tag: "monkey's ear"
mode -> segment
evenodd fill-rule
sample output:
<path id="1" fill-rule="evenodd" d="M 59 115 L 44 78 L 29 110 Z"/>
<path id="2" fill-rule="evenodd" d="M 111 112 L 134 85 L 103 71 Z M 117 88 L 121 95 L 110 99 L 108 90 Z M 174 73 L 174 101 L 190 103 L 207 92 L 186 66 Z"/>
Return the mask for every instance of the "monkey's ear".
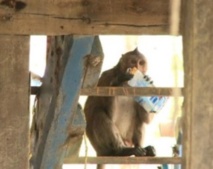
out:
<path id="1" fill-rule="evenodd" d="M 121 61 L 122 61 L 126 54 L 122 54 L 120 60 Z"/>
<path id="2" fill-rule="evenodd" d="M 133 52 L 138 53 L 139 51 L 138 52 L 138 48 L 137 46 Z"/>

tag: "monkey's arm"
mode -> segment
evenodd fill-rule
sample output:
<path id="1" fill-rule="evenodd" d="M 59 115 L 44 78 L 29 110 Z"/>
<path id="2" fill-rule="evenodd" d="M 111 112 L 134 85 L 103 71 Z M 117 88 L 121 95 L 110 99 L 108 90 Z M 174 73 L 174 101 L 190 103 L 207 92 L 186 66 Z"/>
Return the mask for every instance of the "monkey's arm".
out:
<path id="1" fill-rule="evenodd" d="M 99 86 L 122 86 L 123 83 L 131 79 L 132 77 L 133 79 L 133 75 L 129 73 L 125 72 L 126 73 L 123 73 L 114 68 L 112 69 L 111 69 L 107 71 L 103 72 L 99 80 L 98 85 Z"/>
<path id="2" fill-rule="evenodd" d="M 133 75 L 129 73 L 121 73 L 119 74 L 113 78 L 110 84 L 110 86 L 122 86 L 123 84 L 124 83 L 128 81 L 133 78 Z"/>

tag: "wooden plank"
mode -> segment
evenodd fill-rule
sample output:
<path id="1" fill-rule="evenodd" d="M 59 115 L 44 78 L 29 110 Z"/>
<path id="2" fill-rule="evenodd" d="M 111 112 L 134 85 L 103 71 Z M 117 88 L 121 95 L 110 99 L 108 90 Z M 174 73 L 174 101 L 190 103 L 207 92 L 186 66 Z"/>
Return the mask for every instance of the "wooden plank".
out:
<path id="1" fill-rule="evenodd" d="M 39 93 L 35 93 L 39 96 L 37 110 L 34 115 L 33 122 L 31 130 L 31 139 L 34 140 L 32 153 L 33 155 L 31 159 L 31 162 L 33 166 L 40 165 L 42 159 L 42 155 L 44 150 L 45 144 L 50 126 L 52 120 L 54 116 L 53 112 L 54 112 L 57 97 L 59 89 L 64 72 L 69 55 L 70 49 L 72 47 L 72 43 L 73 39 L 72 36 L 59 36 L 55 37 L 48 37 L 47 58 L 47 62 L 45 74 L 42 80 L 42 87 L 36 88 Z M 33 86 L 33 88 L 31 88 L 31 92 L 35 91 Z"/>
<path id="2" fill-rule="evenodd" d="M 155 95 L 162 96 L 173 96 L 172 90 L 174 89 L 172 88 L 167 88 L 159 87 L 161 88 L 155 87 L 157 88 L 148 87 L 150 88 L 146 87 L 142 88 L 143 87 L 95 87 L 93 88 L 82 88 L 80 92 L 81 95 L 100 96 L 115 96 L 119 95 L 128 96 L 151 96 Z M 40 90 L 40 87 L 31 87 L 31 94 L 39 94 Z M 180 92 L 180 96 L 184 95 L 183 94 L 184 88 L 179 88 Z"/>
<path id="3" fill-rule="evenodd" d="M 73 110 L 70 110 L 73 112 L 72 119 L 72 123 L 70 128 L 69 126 L 69 133 L 65 143 L 63 147 L 65 151 L 65 154 L 64 158 L 69 158 L 78 157 L 82 142 L 83 138 L 83 135 L 85 131 L 86 123 L 83 110 L 80 105 L 81 104 L 77 104 L 77 106 L 72 106 L 73 108 Z"/>
<path id="4" fill-rule="evenodd" d="M 1 98 L 0 105 L 0 129 L 1 127 L 0 136 L 1 143 L 0 146 L 0 168 L 9 169 L 28 169 L 29 149 L 29 111 L 28 107 L 29 101 L 29 42 L 29 36 L 0 36 L 0 65 L 1 69 L 0 74 L 0 94 Z"/>
<path id="5" fill-rule="evenodd" d="M 64 164 L 85 164 L 85 162 L 88 164 L 180 164 L 182 163 L 182 159 L 179 157 L 79 157 L 77 158 L 68 158 L 64 160 Z"/>
<path id="6" fill-rule="evenodd" d="M 81 95 L 100 96 L 115 96 L 119 95 L 128 96 L 151 96 L 155 95 L 162 96 L 173 96 L 172 90 L 174 89 L 172 88 L 162 88 L 155 87 L 157 88 L 146 87 L 142 88 L 138 87 L 95 87 L 93 88 L 82 88 L 80 92 Z M 40 87 L 31 87 L 31 94 L 39 94 L 40 90 Z M 179 88 L 180 92 L 180 96 L 184 96 L 183 95 L 184 88 Z M 91 85 L 90 83 L 89 85 Z"/>
<path id="7" fill-rule="evenodd" d="M 76 101 L 79 95 L 78 91 L 79 91 L 81 85 L 83 70 L 83 60 L 84 56 L 90 54 L 93 44 L 94 36 L 79 37 L 75 36 L 73 39 L 72 47 L 69 53 L 68 59 L 63 73 L 61 83 L 59 84 L 58 93 L 55 97 L 54 102 L 50 104 L 50 110 L 53 110 L 47 113 L 53 115 L 45 125 L 46 137 L 42 143 L 40 143 L 40 147 L 43 147 L 43 151 L 40 151 L 40 153 L 37 153 L 37 161 L 34 162 L 35 166 L 35 169 L 45 168 L 46 169 L 61 169 L 63 159 L 67 154 L 66 150 L 67 148 L 67 141 L 72 138 L 76 136 L 75 130 L 78 134 L 78 127 L 74 122 L 73 124 L 75 114 L 74 109 L 76 112 Z"/>
<path id="8" fill-rule="evenodd" d="M 78 34 L 88 34 L 92 35 L 99 34 L 168 34 L 169 21 L 169 0 L 150 0 L 152 1 L 142 0 L 138 1 L 134 0 L 117 1 L 83 0 L 50 0 L 46 1 L 40 0 L 35 0 L 31 1 L 25 1 L 26 7 L 17 11 L 4 5 L 0 5 L 0 34 L 38 34 L 55 35 Z"/>
<path id="9" fill-rule="evenodd" d="M 102 87 L 98 87 L 94 88 L 89 88 L 81 89 L 80 95 L 100 96 L 114 96 L 118 95 L 127 96 L 150 96 L 154 95 L 163 96 L 172 96 L 172 88 L 161 88 L 143 87 L 145 88 L 139 87 Z M 180 88 L 181 93 L 183 92 L 183 88 Z"/>
<path id="10" fill-rule="evenodd" d="M 63 77 L 64 77 L 64 70 L 66 66 L 68 58 L 69 58 L 73 43 L 73 39 L 72 36 L 57 36 L 55 37 L 49 37 L 48 40 L 47 68 L 44 76 L 42 82 L 43 83 L 41 87 L 31 87 L 31 94 L 35 94 L 39 96 L 39 102 L 38 111 L 35 113 L 33 122 L 32 133 L 33 140 L 35 140 L 33 153 L 33 157 L 31 160 L 33 165 L 39 166 L 41 162 L 44 149 L 51 121 L 55 118 L 53 113 L 56 107 L 56 102 L 58 95 L 59 88 Z M 80 106 L 75 105 L 73 111 L 76 111 L 77 106 L 77 113 L 75 113 L 72 124 L 72 128 L 68 130 L 70 134 L 66 141 L 66 156 L 77 156 L 82 140 L 82 136 L 84 132 L 85 122 L 82 111 Z M 87 54 L 92 55 L 97 55 L 101 56 L 102 51 L 98 37 L 95 37 L 91 52 Z M 85 80 L 86 84 L 91 84 L 91 82 L 87 83 L 89 79 Z M 95 67 L 95 69 L 100 66 L 99 65 Z M 83 60 L 85 62 L 85 56 Z"/>
<path id="11" fill-rule="evenodd" d="M 184 160 L 183 169 L 212 169 L 213 167 L 212 156 L 213 158 L 213 127 L 212 123 L 213 119 L 213 106 L 212 102 L 213 94 L 213 80 L 212 76 L 213 68 L 213 50 L 212 46 L 213 42 L 213 17 L 212 13 L 213 7 L 213 1 L 209 0 L 204 1 L 200 0 L 187 0 L 183 2 L 183 8 L 182 25 L 184 49 L 184 53 L 185 85 L 185 90 L 184 94 L 185 98 L 184 102 L 184 132 L 183 145 L 184 143 L 183 151 L 184 149 L 183 156 Z"/>
<path id="12" fill-rule="evenodd" d="M 92 48 L 91 54 L 89 56 L 88 54 L 86 58 L 85 59 L 84 69 L 84 73 L 85 71 L 82 84 L 82 88 L 88 88 L 95 87 L 97 85 L 99 77 L 101 70 L 104 57 L 103 51 L 100 40 L 98 36 L 96 36 L 94 40 L 94 44 Z"/>

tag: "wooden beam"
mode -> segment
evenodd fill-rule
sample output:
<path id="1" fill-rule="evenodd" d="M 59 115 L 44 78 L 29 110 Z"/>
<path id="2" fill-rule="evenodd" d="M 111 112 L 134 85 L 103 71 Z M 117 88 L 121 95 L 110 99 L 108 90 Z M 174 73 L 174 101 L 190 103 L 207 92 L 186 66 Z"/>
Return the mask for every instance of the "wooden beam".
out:
<path id="1" fill-rule="evenodd" d="M 64 164 L 102 164 L 180 164 L 182 163 L 182 159 L 179 157 L 79 157 L 77 158 L 68 158 L 64 160 Z"/>
<path id="2" fill-rule="evenodd" d="M 39 96 L 37 109 L 38 109 L 35 113 L 33 120 L 31 131 L 31 137 L 35 140 L 33 144 L 34 149 L 32 153 L 33 155 L 31 161 L 32 165 L 36 168 L 40 167 L 46 142 L 49 130 L 54 117 L 54 111 L 56 104 L 57 96 L 64 72 L 69 55 L 70 49 L 72 46 L 73 39 L 72 36 L 59 36 L 55 37 L 48 37 L 47 54 L 47 62 L 45 74 L 42 80 L 42 85 L 37 91 L 40 93 L 35 93 Z M 32 87 L 31 92 L 35 91 Z"/>
<path id="3" fill-rule="evenodd" d="M 213 164 L 212 160 L 213 154 L 213 127 L 212 123 L 213 119 L 213 80 L 212 76 L 213 68 L 213 50 L 212 46 L 213 42 L 213 17 L 212 13 L 213 9 L 213 2 L 210 0 L 184 0 L 182 5 L 183 9 L 182 24 L 183 37 L 184 63 L 185 75 L 184 84 L 185 88 L 184 93 L 184 119 L 183 126 L 184 124 L 183 151 L 183 156 L 184 160 L 183 169 L 213 169 Z"/>
<path id="4" fill-rule="evenodd" d="M 1 98 L 0 105 L 0 129 L 1 127 L 0 136 L 1 143 L 0 146 L 0 164 L 1 168 L 8 169 L 28 169 L 29 149 L 29 89 L 29 36 L 0 36 L 0 65 L 1 69 L 0 74 L 0 94 Z"/>
<path id="5" fill-rule="evenodd" d="M 90 55 L 88 55 L 83 59 L 85 59 L 84 64 L 84 75 L 82 84 L 82 88 L 89 88 L 94 87 L 97 85 L 100 73 L 101 73 L 102 63 L 103 63 L 104 55 L 102 47 L 101 42 L 98 36 L 96 36 L 94 40 L 94 44 Z"/>
<path id="6" fill-rule="evenodd" d="M 83 62 L 86 55 L 90 54 L 94 44 L 95 36 L 86 36 L 82 37 L 74 36 L 69 50 L 68 55 L 67 61 L 64 68 L 57 64 L 56 69 L 50 70 L 46 69 L 53 72 L 53 78 L 49 77 L 50 82 L 54 84 L 55 88 L 53 90 L 53 96 L 49 97 L 47 106 L 49 106 L 46 113 L 46 120 L 43 126 L 43 134 L 39 143 L 38 149 L 35 157 L 34 164 L 35 169 L 39 169 L 43 168 L 48 169 L 61 169 L 62 162 L 64 157 L 67 156 L 67 147 L 71 140 L 79 136 L 79 132 L 85 132 L 80 130 L 82 126 L 76 118 L 77 101 L 79 96 L 79 92 L 81 85 L 83 74 Z M 62 73 L 60 69 L 65 69 Z M 45 87 L 43 92 L 42 89 L 40 94 L 45 91 Z M 56 84 L 54 79 L 58 80 Z"/>
<path id="7" fill-rule="evenodd" d="M 70 34 L 88 34 L 92 35 L 99 34 L 169 34 L 168 30 L 169 26 L 169 0 L 153 0 L 149 1 L 145 0 L 135 1 L 130 0 L 120 1 L 80 0 L 59 0 L 53 1 L 34 0 L 30 1 L 25 1 L 26 6 L 22 9 L 16 10 L 5 5 L 1 4 L 0 7 L 0 34 L 29 34 L 63 35 Z"/>
<path id="8" fill-rule="evenodd" d="M 172 92 L 173 88 L 160 88 L 156 87 L 156 88 L 147 87 L 141 88 L 143 87 L 96 87 L 92 88 L 82 88 L 80 92 L 81 95 L 94 96 L 115 96 L 119 95 L 128 96 L 151 96 L 155 95 L 162 96 L 172 96 Z M 41 87 L 31 87 L 31 94 L 39 94 L 40 88 Z M 184 88 L 179 88 L 181 96 L 183 95 Z"/>
<path id="9" fill-rule="evenodd" d="M 81 89 L 80 95 L 100 96 L 115 96 L 119 95 L 126 96 L 150 96 L 154 95 L 163 96 L 172 96 L 172 88 L 162 88 L 142 87 L 98 87 L 94 88 L 86 88 Z M 180 88 L 181 94 L 184 88 Z"/>
<path id="10" fill-rule="evenodd" d="M 33 146 L 33 156 L 31 159 L 32 165 L 38 168 L 41 164 L 43 154 L 49 130 L 52 122 L 54 118 L 54 112 L 56 108 L 56 103 L 59 99 L 63 104 L 62 98 L 58 98 L 60 91 L 60 86 L 64 77 L 64 71 L 66 67 L 68 60 L 71 56 L 70 55 L 73 45 L 74 41 L 73 36 L 58 36 L 54 37 L 48 37 L 48 43 L 46 72 L 42 80 L 42 87 L 31 87 L 31 94 L 36 94 L 38 97 L 38 107 L 33 119 L 31 137 L 35 140 Z M 80 106 L 75 103 L 75 106 L 73 103 L 73 110 L 70 112 L 74 112 L 72 122 L 72 127 L 68 130 L 66 142 L 64 146 L 66 150 L 64 151 L 67 156 L 77 156 L 82 140 L 82 136 L 84 132 L 85 122 L 82 111 Z M 93 46 L 92 47 L 91 51 L 85 55 L 82 60 L 81 67 L 85 61 L 92 61 L 92 68 L 86 71 L 86 75 L 93 73 L 92 69 L 96 69 L 97 76 L 99 75 L 98 71 L 100 68 L 100 62 L 89 58 L 86 56 L 91 56 L 92 58 L 98 56 L 102 57 L 103 54 L 99 38 L 99 37 L 95 35 L 93 44 L 88 44 Z M 93 75 L 93 81 L 88 81 L 92 79 L 84 77 L 84 85 L 88 86 L 94 85 L 95 80 L 97 77 Z M 76 37 L 75 38 L 83 39 L 86 37 Z M 75 76 L 71 72 L 69 76 Z"/>

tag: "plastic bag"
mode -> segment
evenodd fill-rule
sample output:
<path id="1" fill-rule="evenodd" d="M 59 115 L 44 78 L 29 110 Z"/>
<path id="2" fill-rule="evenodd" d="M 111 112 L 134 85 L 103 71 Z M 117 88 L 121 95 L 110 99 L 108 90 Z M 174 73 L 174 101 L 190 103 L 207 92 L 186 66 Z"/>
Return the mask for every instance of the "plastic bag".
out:
<path id="1" fill-rule="evenodd" d="M 168 97 L 162 96 L 135 96 L 134 99 L 141 105 L 142 105 L 147 112 L 159 112 L 163 107 L 166 103 L 168 99 Z M 132 79 L 128 81 L 128 85 L 134 87 L 156 87 L 153 85 L 153 81 L 146 75 L 145 75 L 137 69 L 135 68 L 131 69 L 126 70 L 128 71 L 134 75 Z"/>

